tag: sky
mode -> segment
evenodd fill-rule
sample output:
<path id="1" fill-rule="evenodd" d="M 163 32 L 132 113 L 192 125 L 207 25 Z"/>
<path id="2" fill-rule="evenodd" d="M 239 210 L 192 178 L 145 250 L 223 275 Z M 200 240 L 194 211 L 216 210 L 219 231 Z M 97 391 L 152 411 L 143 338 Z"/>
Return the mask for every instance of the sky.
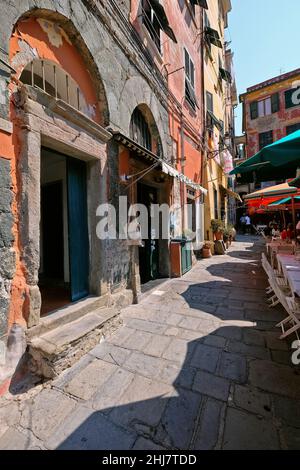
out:
<path id="1" fill-rule="evenodd" d="M 238 90 L 238 94 L 244 93 L 248 87 L 289 71 L 300 68 L 300 29 L 299 25 L 300 13 L 300 0 L 232 0 L 232 11 L 229 16 L 229 27 L 227 33 L 227 40 L 233 41 L 230 46 L 234 52 L 234 66 Z M 236 112 L 236 135 L 242 134 L 242 107 L 240 104 Z"/>

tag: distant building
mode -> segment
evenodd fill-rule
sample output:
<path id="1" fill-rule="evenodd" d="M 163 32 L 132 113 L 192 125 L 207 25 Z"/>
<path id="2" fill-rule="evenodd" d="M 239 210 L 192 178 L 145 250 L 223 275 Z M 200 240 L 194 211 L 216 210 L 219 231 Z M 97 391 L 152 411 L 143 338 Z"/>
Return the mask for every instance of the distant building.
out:
<path id="1" fill-rule="evenodd" d="M 237 153 L 236 164 L 240 164 L 244 160 L 253 156 L 263 148 L 268 145 L 300 129 L 300 98 L 299 94 L 300 74 L 300 68 L 293 71 L 283 74 L 253 86 L 247 89 L 246 93 L 240 95 L 240 101 L 243 105 L 243 128 L 244 136 L 236 138 Z M 237 185 L 236 189 L 238 193 L 245 194 L 250 192 L 255 189 L 259 189 L 263 186 L 276 184 L 279 180 L 273 182 L 263 183 L 259 182 L 248 185 Z"/>

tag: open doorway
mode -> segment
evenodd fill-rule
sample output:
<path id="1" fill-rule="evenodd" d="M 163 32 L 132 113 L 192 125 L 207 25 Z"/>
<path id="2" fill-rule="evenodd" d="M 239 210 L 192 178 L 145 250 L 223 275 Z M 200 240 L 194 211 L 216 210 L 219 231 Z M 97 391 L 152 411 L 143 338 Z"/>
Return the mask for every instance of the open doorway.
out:
<path id="1" fill-rule="evenodd" d="M 41 154 L 41 213 L 40 236 L 40 262 L 39 283 L 42 299 L 41 316 L 45 316 L 53 311 L 63 307 L 70 303 L 88 296 L 89 292 L 89 252 L 87 214 L 86 169 L 86 163 L 66 156 L 52 150 L 43 148 Z"/>

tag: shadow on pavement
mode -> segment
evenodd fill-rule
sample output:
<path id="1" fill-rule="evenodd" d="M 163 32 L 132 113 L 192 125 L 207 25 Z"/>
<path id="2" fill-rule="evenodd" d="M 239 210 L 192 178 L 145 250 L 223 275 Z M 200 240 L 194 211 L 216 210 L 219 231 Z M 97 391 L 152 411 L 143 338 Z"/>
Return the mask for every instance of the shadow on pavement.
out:
<path id="1" fill-rule="evenodd" d="M 212 281 L 192 284 L 188 288 L 174 289 L 189 306 L 186 311 L 195 339 L 188 341 L 174 339 L 174 357 L 169 359 L 178 363 L 166 362 L 161 370 L 162 359 L 135 352 L 136 362 L 131 360 L 129 368 L 126 358 L 121 360 L 122 348 L 111 345 L 110 361 L 116 365 L 116 372 L 92 398 L 83 404 L 66 420 L 48 444 L 50 448 L 65 449 L 133 449 L 152 450 L 165 448 L 186 450 L 191 449 L 272 449 L 300 447 L 300 423 L 296 424 L 289 410 L 297 410 L 299 420 L 300 398 L 300 381 L 299 368 L 293 368 L 289 363 L 288 353 L 278 339 L 279 333 L 273 325 L 284 316 L 281 310 L 268 310 L 265 303 L 266 280 L 257 260 L 247 264 L 228 262 L 208 266 L 207 270 L 213 277 Z M 179 360 L 183 342 L 186 350 L 184 361 Z M 200 322 L 200 327 L 192 328 L 193 320 L 196 324 Z M 229 256 L 236 257 L 239 252 L 230 252 Z M 286 352 L 285 362 L 281 353 Z M 176 346 L 179 355 L 176 359 Z"/>

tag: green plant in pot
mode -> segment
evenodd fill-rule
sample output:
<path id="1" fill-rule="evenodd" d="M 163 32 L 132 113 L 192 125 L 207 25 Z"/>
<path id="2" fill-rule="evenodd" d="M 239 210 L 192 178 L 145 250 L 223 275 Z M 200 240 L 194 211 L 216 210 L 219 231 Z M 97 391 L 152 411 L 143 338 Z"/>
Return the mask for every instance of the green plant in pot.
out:
<path id="1" fill-rule="evenodd" d="M 224 227 L 223 223 L 221 220 L 217 219 L 213 219 L 211 222 L 211 227 L 216 241 L 220 241 L 223 239 Z"/>

